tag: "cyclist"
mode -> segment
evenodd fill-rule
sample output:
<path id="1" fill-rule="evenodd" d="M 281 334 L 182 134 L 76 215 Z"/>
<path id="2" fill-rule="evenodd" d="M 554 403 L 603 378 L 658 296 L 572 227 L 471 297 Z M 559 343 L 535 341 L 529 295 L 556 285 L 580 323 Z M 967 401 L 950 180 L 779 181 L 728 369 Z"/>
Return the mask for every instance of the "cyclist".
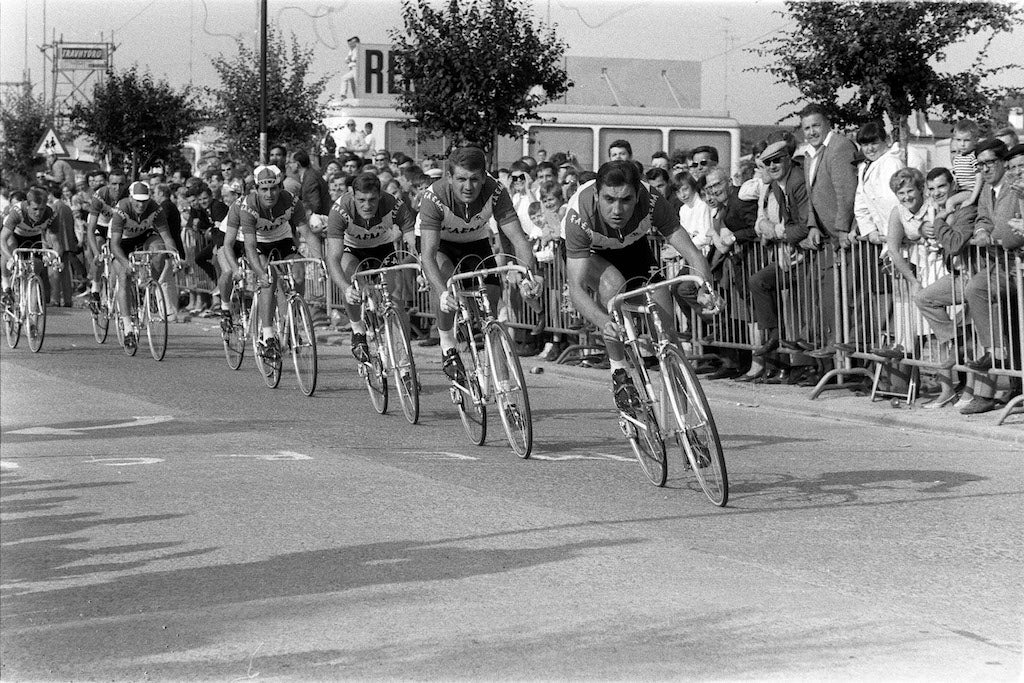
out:
<path id="1" fill-rule="evenodd" d="M 445 175 L 423 192 L 419 211 L 421 238 L 421 263 L 423 272 L 431 287 L 432 303 L 436 312 L 444 372 L 449 378 L 460 383 L 465 381 L 465 370 L 457 349 L 454 327 L 454 314 L 459 304 L 446 288 L 447 280 L 454 274 L 455 264 L 462 262 L 463 272 L 479 269 L 493 254 L 490 241 L 490 222 L 492 218 L 498 224 L 500 240 L 502 234 L 511 244 L 520 263 L 535 272 L 536 268 L 533 252 L 507 190 L 496 180 L 486 173 L 486 159 L 481 149 L 473 147 L 456 148 L 448 158 Z M 508 282 L 519 285 L 523 297 L 533 299 L 539 296 L 543 283 L 522 279 L 517 272 L 508 274 Z M 501 292 L 499 279 L 492 275 L 485 279 L 491 306 L 495 311 Z M 461 261 L 466 255 L 472 258 Z"/>
<path id="2" fill-rule="evenodd" d="M 0 277 L 2 277 L 2 305 L 9 308 L 13 303 L 13 294 L 11 290 L 11 273 L 9 263 L 13 262 L 14 250 L 18 248 L 43 248 L 47 246 L 46 232 L 50 234 L 50 239 L 57 240 L 57 226 L 54 212 L 47 202 L 48 192 L 40 187 L 31 187 L 26 194 L 26 200 L 11 207 L 0 229 L 0 251 L 2 258 L 0 265 Z M 44 271 L 42 278 L 46 290 L 50 289 L 48 280 Z"/>
<path id="3" fill-rule="evenodd" d="M 563 222 L 567 255 L 567 276 L 570 298 L 580 314 L 602 331 L 612 372 L 613 393 L 618 407 L 627 411 L 636 406 L 640 397 L 627 372 L 628 365 L 620 338 L 620 330 L 607 311 L 607 302 L 624 287 L 644 285 L 657 264 L 647 238 L 652 229 L 657 230 L 705 282 L 696 295 L 698 303 L 708 310 L 720 305 L 719 297 L 710 286 L 712 275 L 708 262 L 680 225 L 677 214 L 660 193 L 652 191 L 642 180 L 636 165 L 629 161 L 611 161 L 602 164 L 595 179 L 583 184 L 570 200 Z M 656 293 L 657 314 L 662 318 L 666 330 L 673 330 L 671 296 L 664 290 Z M 591 292 L 597 293 L 599 300 L 592 298 Z"/>
<path id="4" fill-rule="evenodd" d="M 258 311 L 263 324 L 260 343 L 267 358 L 275 360 L 280 357 L 281 347 L 273 326 L 269 325 L 276 287 L 276 278 L 272 270 L 266 265 L 269 260 L 299 258 L 299 236 L 309 239 L 309 227 L 305 210 L 298 198 L 282 188 L 283 174 L 277 166 L 260 165 L 254 171 L 256 191 L 245 198 L 240 206 L 240 229 L 243 235 L 246 255 L 261 286 L 258 298 Z M 304 290 L 303 272 L 300 268 L 296 274 L 296 287 L 301 294 Z"/>
<path id="5" fill-rule="evenodd" d="M 230 298 L 234 276 L 238 271 L 238 261 L 245 253 L 243 241 L 237 239 L 240 222 L 240 209 L 245 196 L 245 187 L 243 179 L 235 178 L 223 186 L 225 203 L 228 207 L 226 216 L 214 227 L 223 234 L 222 247 L 217 254 L 221 271 L 218 282 L 220 294 L 221 324 L 223 332 L 230 333 L 233 328 L 232 314 L 230 308 Z"/>
<path id="6" fill-rule="evenodd" d="M 125 325 L 125 346 L 134 346 L 137 342 L 137 332 L 133 327 L 131 318 L 128 314 L 127 273 L 132 269 L 128 255 L 136 251 L 154 250 L 162 245 L 165 250 L 177 252 L 164 212 L 152 198 L 149 184 L 137 180 L 130 185 L 127 197 L 116 203 L 109 225 L 110 250 L 114 258 L 112 266 L 117 283 L 117 298 Z M 152 267 L 157 275 L 163 266 L 155 260 Z"/>
<path id="7" fill-rule="evenodd" d="M 395 252 L 395 232 L 399 229 L 409 251 L 415 253 L 414 223 L 415 217 L 408 203 L 382 191 L 378 176 L 365 172 L 354 179 L 351 192 L 340 196 L 331 207 L 327 221 L 327 266 L 332 280 L 344 294 L 347 314 L 351 322 L 352 355 L 362 363 L 369 360 L 365 325 L 362 321 L 360 293 L 352 286 L 351 279 L 360 262 L 366 259 L 373 259 L 381 263 Z M 389 289 L 393 290 L 395 283 L 389 280 Z"/>
<path id="8" fill-rule="evenodd" d="M 127 197 L 127 175 L 119 169 L 112 169 L 106 177 L 106 184 L 96 187 L 89 205 L 86 231 L 86 235 L 93 252 L 96 256 L 90 276 L 92 283 L 89 304 L 94 313 L 98 312 L 100 300 L 100 272 L 102 266 L 99 259 L 102 247 L 108 241 L 108 230 L 115 208 L 119 202 Z M 91 178 L 98 183 L 104 178 L 100 171 Z"/>

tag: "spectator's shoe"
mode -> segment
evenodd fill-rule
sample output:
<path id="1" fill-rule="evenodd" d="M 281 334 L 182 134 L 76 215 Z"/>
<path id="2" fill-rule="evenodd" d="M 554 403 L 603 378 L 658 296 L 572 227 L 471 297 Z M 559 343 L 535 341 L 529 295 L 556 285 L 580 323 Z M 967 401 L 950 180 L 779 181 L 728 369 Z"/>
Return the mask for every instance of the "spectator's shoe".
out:
<path id="1" fill-rule="evenodd" d="M 264 340 L 262 344 L 262 354 L 267 362 L 274 363 L 280 362 L 282 356 L 282 352 L 280 342 L 277 337 L 271 337 Z"/>
<path id="2" fill-rule="evenodd" d="M 234 324 L 231 311 L 223 309 L 221 311 L 221 319 L 220 324 L 221 330 L 224 335 L 230 335 L 234 329 Z"/>
<path id="3" fill-rule="evenodd" d="M 986 372 L 993 367 L 993 357 L 991 352 L 987 352 L 980 357 L 965 364 L 971 370 L 977 372 Z"/>
<path id="4" fill-rule="evenodd" d="M 880 357 L 892 360 L 902 360 L 906 355 L 905 351 L 902 345 L 897 345 L 890 347 L 882 347 L 872 348 L 869 352 Z"/>
<path id="5" fill-rule="evenodd" d="M 635 415 L 636 411 L 641 406 L 641 402 L 639 394 L 631 378 L 625 369 L 619 368 L 614 371 L 612 377 L 612 390 L 616 405 L 619 410 L 630 415 Z"/>
<path id="6" fill-rule="evenodd" d="M 834 345 L 837 350 L 850 354 L 855 352 L 858 350 L 857 345 L 850 343 L 846 343 L 838 342 Z"/>
<path id="7" fill-rule="evenodd" d="M 960 409 L 960 413 L 965 415 L 986 413 L 996 409 L 996 401 L 990 398 L 983 398 L 975 396 L 969 403 Z"/>
<path id="8" fill-rule="evenodd" d="M 766 384 L 772 384 L 776 385 L 783 384 L 790 384 L 791 372 L 789 368 L 780 367 L 778 370 L 765 377 L 764 382 Z"/>
<path id="9" fill-rule="evenodd" d="M 809 351 L 808 354 L 812 357 L 820 359 L 832 358 L 836 352 L 836 347 L 833 345 L 827 345 L 827 346 Z"/>
<path id="10" fill-rule="evenodd" d="M 352 333 L 351 338 L 352 353 L 354 358 L 361 363 L 368 363 L 370 359 L 366 333 Z"/>
<path id="11" fill-rule="evenodd" d="M 712 380 L 725 379 L 730 379 L 738 376 L 741 374 L 738 367 L 733 366 L 723 365 L 723 366 L 711 373 L 706 375 L 706 379 Z"/>
<path id="12" fill-rule="evenodd" d="M 933 400 L 920 406 L 923 409 L 932 410 L 941 408 L 953 402 L 958 398 L 958 394 L 952 393 L 944 398 L 940 396 Z"/>
<path id="13" fill-rule="evenodd" d="M 795 340 L 780 340 L 780 346 L 788 350 L 792 351 L 805 353 L 814 350 L 814 347 L 806 341 L 801 339 Z"/>
<path id="14" fill-rule="evenodd" d="M 773 334 L 765 343 L 754 349 L 752 353 L 754 356 L 763 357 L 779 348 L 780 344 L 780 339 Z"/>
<path id="15" fill-rule="evenodd" d="M 465 369 L 457 349 L 453 348 L 442 355 L 442 369 L 445 375 L 452 381 L 463 386 L 466 386 L 466 376 Z"/>

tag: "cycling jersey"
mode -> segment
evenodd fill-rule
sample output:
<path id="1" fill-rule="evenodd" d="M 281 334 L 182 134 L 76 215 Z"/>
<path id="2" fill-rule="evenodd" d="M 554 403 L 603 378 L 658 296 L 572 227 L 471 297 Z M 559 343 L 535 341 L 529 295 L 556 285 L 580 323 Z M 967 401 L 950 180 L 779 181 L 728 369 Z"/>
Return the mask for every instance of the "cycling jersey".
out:
<path id="1" fill-rule="evenodd" d="M 594 252 L 622 249 L 645 237 L 654 228 L 666 237 L 680 228 L 678 216 L 663 196 L 656 192 L 651 192 L 645 183 L 641 185 L 634 213 L 620 230 L 606 225 L 601 218 L 598 208 L 598 197 L 595 179 L 583 185 L 570 200 L 563 222 L 566 249 L 568 258 L 585 258 Z"/>
<path id="2" fill-rule="evenodd" d="M 43 206 L 37 218 L 33 220 L 28 217 L 28 202 L 22 202 L 17 205 L 12 206 L 10 211 L 3 223 L 3 227 L 12 230 L 15 236 L 22 238 L 40 238 L 44 231 L 53 232 L 58 231 L 55 222 L 55 214 L 50 206 Z"/>
<path id="3" fill-rule="evenodd" d="M 282 190 L 276 203 L 270 210 L 260 207 L 258 196 L 254 193 L 244 198 L 240 207 L 240 231 L 245 235 L 255 235 L 257 243 L 277 242 L 292 238 L 298 227 L 307 224 L 306 211 L 299 199 L 287 191 Z"/>
<path id="4" fill-rule="evenodd" d="M 89 205 L 88 211 L 89 215 L 98 215 L 97 224 L 100 228 L 107 228 L 110 224 L 115 208 L 120 201 L 127 197 L 128 188 L 125 186 L 115 195 L 111 186 L 103 186 L 94 192 Z"/>
<path id="5" fill-rule="evenodd" d="M 384 192 L 380 197 L 377 210 L 372 218 L 365 220 L 358 213 L 353 195 L 347 194 L 342 196 L 332 205 L 328 217 L 327 238 L 343 238 L 345 247 L 364 249 L 381 246 L 392 242 L 398 236 L 394 233 L 396 226 L 404 235 L 413 230 L 415 218 L 408 203 Z"/>
<path id="6" fill-rule="evenodd" d="M 478 198 L 468 205 L 456 198 L 449 182 L 445 179 L 438 180 L 423 193 L 419 211 L 421 231 L 439 231 L 441 241 L 464 242 L 480 241 L 489 238 L 489 220 L 494 217 L 499 226 L 518 217 L 507 190 L 493 178 L 487 175 Z"/>
<path id="7" fill-rule="evenodd" d="M 133 206 L 133 200 L 127 198 L 119 201 L 114 210 L 109 227 L 111 232 L 121 231 L 122 241 L 135 240 L 150 233 L 168 231 L 166 215 L 157 203 L 151 199 L 146 201 L 141 212 L 137 214 Z"/>
<path id="8" fill-rule="evenodd" d="M 217 227 L 226 235 L 227 231 L 233 228 L 235 231 L 235 239 L 232 249 L 236 259 L 244 256 L 244 239 L 239 231 L 240 223 L 240 209 L 245 197 L 240 197 L 228 207 L 228 211 L 226 216 Z"/>

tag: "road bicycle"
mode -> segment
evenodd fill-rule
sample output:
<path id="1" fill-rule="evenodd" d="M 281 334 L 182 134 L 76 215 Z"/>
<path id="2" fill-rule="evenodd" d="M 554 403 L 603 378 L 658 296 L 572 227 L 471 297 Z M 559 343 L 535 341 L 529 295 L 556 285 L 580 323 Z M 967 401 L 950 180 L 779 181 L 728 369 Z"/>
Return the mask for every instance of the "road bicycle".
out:
<path id="1" fill-rule="evenodd" d="M 268 261 L 267 265 L 276 275 L 277 282 L 276 303 L 271 309 L 272 319 L 269 326 L 274 328 L 281 347 L 281 354 L 269 354 L 260 334 L 260 323 L 255 302 L 250 316 L 254 354 L 257 366 L 267 386 L 271 388 L 277 387 L 281 379 L 284 353 L 290 354 L 302 394 L 310 397 L 316 389 L 318 366 L 316 339 L 309 307 L 297 290 L 293 268 L 314 265 L 320 268 L 318 276 L 325 281 L 326 269 L 322 260 L 317 258 L 295 258 Z"/>
<path id="2" fill-rule="evenodd" d="M 392 379 L 403 412 L 410 425 L 418 422 L 420 407 L 420 388 L 408 328 L 391 293 L 389 282 L 402 271 L 420 272 L 420 264 L 406 252 L 397 252 L 386 259 L 381 268 L 370 268 L 364 260 L 351 280 L 360 293 L 362 301 L 362 315 L 367 334 L 368 358 L 359 364 L 359 373 L 365 380 L 372 404 L 377 412 L 383 414 L 387 411 L 389 394 L 388 376 Z"/>
<path id="3" fill-rule="evenodd" d="M 456 332 L 466 373 L 463 381 L 452 380 L 450 391 L 452 403 L 457 406 L 463 426 L 472 443 L 483 446 L 487 432 L 487 405 L 492 402 L 496 405 L 509 445 L 518 456 L 525 459 L 530 457 L 533 444 L 532 415 L 523 371 L 512 340 L 503 322 L 499 321 L 489 302 L 484 278 L 489 275 L 515 272 L 532 279 L 528 269 L 517 263 L 454 274 L 447 282 L 448 290 L 458 301 L 458 309 L 455 319 Z"/>
<path id="4" fill-rule="evenodd" d="M 110 263 L 113 258 L 108 245 L 104 243 L 98 258 L 101 265 L 98 270 L 99 290 L 99 299 L 98 303 L 92 299 L 90 294 L 89 306 L 91 315 L 92 330 L 97 343 L 102 344 L 106 341 L 109 331 L 110 318 L 114 307 L 114 300 L 115 290 L 110 271 Z"/>
<path id="5" fill-rule="evenodd" d="M 6 339 L 12 349 L 18 345 L 23 326 L 31 351 L 37 353 L 42 349 L 46 328 L 46 296 L 43 278 L 47 277 L 46 268 L 53 267 L 58 271 L 63 270 L 59 254 L 54 250 L 46 248 L 16 248 L 13 253 L 11 268 L 12 280 L 11 284 L 12 300 L 9 304 L 3 307 L 3 319 Z"/>
<path id="6" fill-rule="evenodd" d="M 667 478 L 666 443 L 675 443 L 708 500 L 718 506 L 726 505 L 728 498 L 728 482 L 726 466 L 719 437 L 712 412 L 697 376 L 677 342 L 666 332 L 661 318 L 656 312 L 655 292 L 687 283 L 703 285 L 703 279 L 694 275 L 682 275 L 618 294 L 609 301 L 608 310 L 621 331 L 620 336 L 629 366 L 628 371 L 638 394 L 638 401 L 629 410 L 619 409 L 619 426 L 628 440 L 646 476 L 656 486 L 663 486 Z M 660 371 L 660 392 L 656 390 L 643 359 L 645 347 L 652 345 Z M 649 339 L 639 331 L 637 318 L 649 335 Z"/>
<path id="7" fill-rule="evenodd" d="M 151 355 L 154 360 L 161 361 L 165 357 L 168 337 L 168 310 L 163 291 L 157 279 L 153 275 L 154 266 L 162 267 L 163 258 L 171 258 L 175 269 L 181 268 L 177 251 L 165 250 L 145 250 L 132 252 L 128 256 L 130 267 L 126 273 L 126 289 L 127 311 L 122 311 L 117 299 L 115 286 L 113 315 L 118 338 L 126 355 L 134 356 L 138 350 L 139 332 L 144 326 Z"/>
<path id="8" fill-rule="evenodd" d="M 222 340 L 226 359 L 229 367 L 233 370 L 238 370 L 242 364 L 246 347 L 257 331 L 253 324 L 256 318 L 256 294 L 258 289 L 255 280 L 255 276 L 245 256 L 238 259 L 239 268 L 235 276 L 229 301 L 230 321 L 222 317 L 221 326 Z"/>

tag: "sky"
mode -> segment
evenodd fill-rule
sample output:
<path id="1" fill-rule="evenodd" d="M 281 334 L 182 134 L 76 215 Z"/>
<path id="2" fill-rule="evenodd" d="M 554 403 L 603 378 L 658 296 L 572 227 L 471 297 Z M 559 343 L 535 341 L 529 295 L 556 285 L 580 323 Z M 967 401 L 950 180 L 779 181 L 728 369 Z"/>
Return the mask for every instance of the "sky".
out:
<path id="1" fill-rule="evenodd" d="M 797 93 L 773 83 L 771 75 L 753 70 L 765 63 L 747 50 L 786 27 L 781 2 L 750 0 L 699 2 L 695 0 L 614 1 L 588 0 L 531 0 L 536 18 L 557 24 L 558 32 L 568 45 L 568 54 L 581 56 L 691 60 L 700 61 L 702 70 L 702 107 L 729 113 L 744 124 L 772 124 L 789 110 L 778 108 Z M 234 55 L 236 37 L 254 44 L 259 18 L 258 0 L 3 0 L 0 4 L 0 81 L 20 81 L 27 65 L 39 93 L 45 66 L 39 46 L 57 37 L 65 42 L 115 40 L 114 66 L 119 69 L 136 64 L 175 85 L 215 86 L 219 82 L 209 60 L 219 54 Z M 339 92 L 348 36 L 359 35 L 364 43 L 387 43 L 389 29 L 400 25 L 400 0 L 269 0 L 269 20 L 315 49 L 314 70 L 334 73 L 328 92 Z M 1019 60 L 1013 49 L 1024 43 L 1024 27 L 997 38 L 991 49 L 991 65 Z M 982 36 L 951 49 L 944 70 L 952 71 L 968 67 L 982 46 Z M 1018 70 L 991 80 L 996 85 L 1024 84 L 1024 72 Z"/>

